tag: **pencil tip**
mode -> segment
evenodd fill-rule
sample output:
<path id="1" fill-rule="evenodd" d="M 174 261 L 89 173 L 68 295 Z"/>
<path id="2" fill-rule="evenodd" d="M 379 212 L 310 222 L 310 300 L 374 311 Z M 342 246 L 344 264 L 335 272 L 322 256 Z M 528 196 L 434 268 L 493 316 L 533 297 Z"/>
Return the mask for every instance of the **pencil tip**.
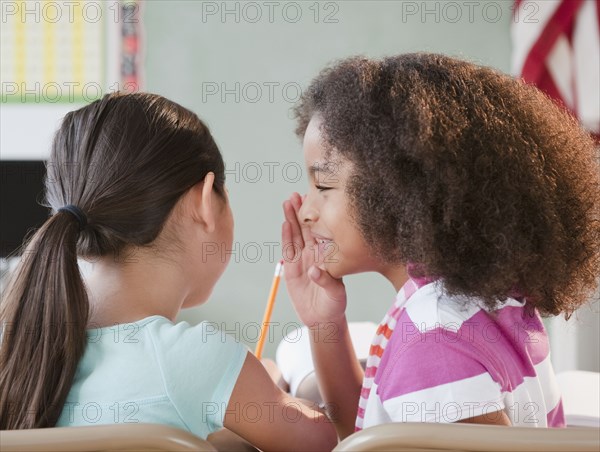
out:
<path id="1" fill-rule="evenodd" d="M 283 259 L 277 263 L 275 271 L 275 277 L 280 276 L 283 270 L 283 263 L 284 263 Z"/>

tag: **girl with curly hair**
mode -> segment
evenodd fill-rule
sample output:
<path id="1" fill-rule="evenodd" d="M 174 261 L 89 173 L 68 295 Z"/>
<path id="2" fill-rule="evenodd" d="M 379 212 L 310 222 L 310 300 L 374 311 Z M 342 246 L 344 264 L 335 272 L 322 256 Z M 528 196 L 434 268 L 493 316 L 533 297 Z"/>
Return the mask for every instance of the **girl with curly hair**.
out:
<path id="1" fill-rule="evenodd" d="M 600 266 L 600 172 L 597 147 L 575 120 L 538 90 L 495 70 L 441 55 L 418 53 L 381 59 L 349 58 L 324 70 L 313 80 L 295 110 L 311 185 L 305 198 L 295 193 L 284 204 L 285 221 L 282 228 L 283 249 L 295 251 L 286 261 L 286 283 L 297 315 L 310 328 L 312 352 L 322 394 L 329 407 L 340 438 L 369 426 L 387 422 L 466 422 L 549 427 L 564 426 L 561 398 L 554 377 L 547 336 L 540 316 L 570 314 L 587 300 L 596 285 Z M 398 294 L 376 332 L 364 372 L 354 355 L 345 316 L 346 296 L 342 276 L 368 271 L 378 272 L 391 282 Z"/>

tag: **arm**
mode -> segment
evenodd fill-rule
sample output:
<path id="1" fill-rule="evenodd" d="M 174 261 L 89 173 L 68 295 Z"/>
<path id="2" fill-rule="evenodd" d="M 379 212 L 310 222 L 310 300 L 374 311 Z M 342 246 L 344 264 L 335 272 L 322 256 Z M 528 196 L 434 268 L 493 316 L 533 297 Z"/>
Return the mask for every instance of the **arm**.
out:
<path id="1" fill-rule="evenodd" d="M 302 202 L 299 194 L 295 193 L 284 204 L 285 221 L 282 228 L 282 242 L 284 250 L 293 251 L 293 256 L 286 255 L 284 275 L 287 289 L 296 312 L 303 323 L 308 326 L 311 333 L 311 347 L 320 391 L 329 409 L 331 418 L 340 437 L 344 438 L 353 432 L 357 411 L 363 375 L 362 369 L 356 357 L 351 341 L 345 316 L 346 300 L 345 287 L 341 279 L 335 279 L 325 271 L 318 268 L 315 259 L 315 241 L 310 232 L 309 228 L 299 221 L 299 212 Z"/>
<path id="2" fill-rule="evenodd" d="M 231 395 L 224 418 L 224 426 L 260 449 L 265 451 L 274 450 L 280 451 L 289 450 L 332 450 L 338 442 L 333 425 L 322 412 L 309 406 L 304 402 L 290 396 L 277 387 L 261 363 L 252 354 L 248 353 L 240 374 Z"/>
<path id="3" fill-rule="evenodd" d="M 260 361 L 265 368 L 270 377 L 277 386 L 285 392 L 289 392 L 290 389 L 288 383 L 284 379 L 282 373 L 275 362 L 271 359 L 266 358 L 262 358 Z"/>
<path id="4" fill-rule="evenodd" d="M 355 423 L 363 377 L 363 371 L 356 357 L 351 341 L 345 316 L 341 321 L 318 325 L 310 329 L 311 333 L 311 348 L 321 394 L 327 405 L 329 415 L 334 424 L 338 434 L 341 440 L 354 432 Z"/>

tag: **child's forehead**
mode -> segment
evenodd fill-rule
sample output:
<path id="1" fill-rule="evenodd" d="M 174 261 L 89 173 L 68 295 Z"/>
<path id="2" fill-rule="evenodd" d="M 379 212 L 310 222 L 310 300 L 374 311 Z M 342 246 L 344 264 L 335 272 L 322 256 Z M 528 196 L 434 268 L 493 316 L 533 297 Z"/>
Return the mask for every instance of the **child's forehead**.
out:
<path id="1" fill-rule="evenodd" d="M 321 174 L 331 175 L 345 173 L 350 168 L 350 162 L 346 159 L 336 150 L 327 145 L 322 133 L 322 122 L 319 116 L 314 116 L 309 123 L 305 133 L 303 147 L 305 162 L 310 176 Z"/>

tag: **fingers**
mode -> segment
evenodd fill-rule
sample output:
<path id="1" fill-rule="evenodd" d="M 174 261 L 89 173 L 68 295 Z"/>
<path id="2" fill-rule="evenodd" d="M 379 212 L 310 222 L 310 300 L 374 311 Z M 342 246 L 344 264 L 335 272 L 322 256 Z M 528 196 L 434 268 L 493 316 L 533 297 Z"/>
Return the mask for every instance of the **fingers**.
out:
<path id="1" fill-rule="evenodd" d="M 291 238 L 290 242 L 292 242 L 301 249 L 305 247 L 304 243 L 300 225 L 297 216 L 293 207 L 290 200 L 286 200 L 283 204 L 284 215 L 286 220 L 290 225 L 291 229 Z"/>
<path id="2" fill-rule="evenodd" d="M 298 193 L 294 192 L 291 197 L 290 201 L 293 207 L 295 214 L 299 224 L 302 236 L 305 246 L 310 245 L 311 247 L 314 243 L 314 239 L 310 231 L 310 227 L 307 223 L 303 222 L 300 213 L 300 209 L 304 200 L 306 196 L 302 197 L 302 199 Z"/>
<path id="3" fill-rule="evenodd" d="M 292 227 L 288 221 L 285 221 L 282 225 L 282 246 L 283 256 L 285 263 L 285 267 L 284 276 L 287 282 L 290 278 L 295 278 L 301 276 L 302 272 L 301 258 L 302 248 L 299 247 L 297 243 L 294 243 L 292 236 Z"/>
<path id="4" fill-rule="evenodd" d="M 346 300 L 346 294 L 345 287 L 341 279 L 335 279 L 326 271 L 320 269 L 313 265 L 308 269 L 308 275 L 312 281 L 325 290 L 327 294 L 332 300 L 342 302 Z"/>

